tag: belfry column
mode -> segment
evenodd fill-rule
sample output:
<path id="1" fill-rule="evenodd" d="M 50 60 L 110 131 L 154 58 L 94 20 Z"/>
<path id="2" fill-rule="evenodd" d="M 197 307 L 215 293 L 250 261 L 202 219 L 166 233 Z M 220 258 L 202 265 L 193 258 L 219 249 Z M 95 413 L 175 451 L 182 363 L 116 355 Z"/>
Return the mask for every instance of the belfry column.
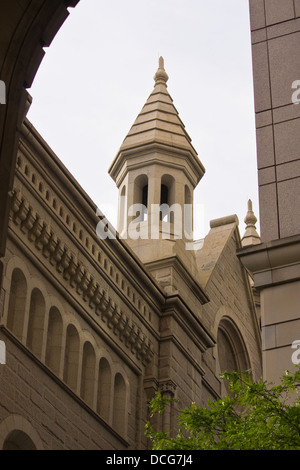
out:
<path id="1" fill-rule="evenodd" d="M 187 272 L 193 273 L 195 263 L 193 251 L 189 251 L 186 247 L 187 243 L 193 245 L 192 221 L 193 215 L 193 192 L 204 174 L 205 170 L 192 144 L 189 136 L 168 91 L 167 83 L 169 78 L 164 67 L 164 60 L 160 56 L 158 68 L 154 76 L 154 88 L 123 142 L 109 170 L 110 174 L 119 188 L 120 200 L 126 195 L 125 201 L 120 209 L 120 221 L 127 220 L 127 228 L 133 229 L 127 233 L 127 243 L 146 265 L 159 263 L 163 260 L 176 259 L 185 265 Z M 189 238 L 185 234 L 185 205 L 190 205 Z M 147 211 L 135 212 L 136 204 L 147 204 Z M 123 222 L 118 228 L 121 233 L 125 233 Z M 173 274 L 167 278 L 173 282 Z M 121 213 L 125 211 L 127 215 Z"/>

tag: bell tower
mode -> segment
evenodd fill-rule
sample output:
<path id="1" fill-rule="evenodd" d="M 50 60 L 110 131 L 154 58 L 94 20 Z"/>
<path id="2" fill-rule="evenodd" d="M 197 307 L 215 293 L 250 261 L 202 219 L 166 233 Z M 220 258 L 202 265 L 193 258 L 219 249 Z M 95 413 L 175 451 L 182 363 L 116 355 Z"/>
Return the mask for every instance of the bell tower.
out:
<path id="1" fill-rule="evenodd" d="M 152 263 L 174 256 L 180 257 L 184 263 L 190 265 L 192 255 L 190 250 L 193 243 L 193 191 L 204 174 L 205 170 L 199 159 L 167 89 L 168 76 L 164 67 L 164 60 L 160 56 L 158 69 L 154 76 L 154 88 L 122 144 L 109 170 L 109 174 L 114 180 L 119 190 L 119 203 L 118 230 L 120 237 L 124 239 L 145 264 Z"/>

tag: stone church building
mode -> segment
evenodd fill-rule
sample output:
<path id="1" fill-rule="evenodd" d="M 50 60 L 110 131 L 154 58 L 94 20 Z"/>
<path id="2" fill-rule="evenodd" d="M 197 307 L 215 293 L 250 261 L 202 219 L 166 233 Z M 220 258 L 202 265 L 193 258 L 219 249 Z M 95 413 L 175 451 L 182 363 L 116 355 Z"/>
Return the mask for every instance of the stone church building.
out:
<path id="1" fill-rule="evenodd" d="M 2 0 L 0 23 L 0 79 L 6 86 L 0 109 L 0 449 L 146 449 L 150 446 L 143 433 L 148 414 L 147 403 L 157 390 L 177 398 L 179 409 L 195 402 L 202 405 L 227 393 L 219 377 L 225 369 L 251 369 L 254 378 L 276 378 L 281 371 L 276 365 L 289 367 L 292 340 L 297 339 L 299 292 L 299 156 L 297 152 L 299 108 L 291 103 L 291 85 L 300 75 L 297 40 L 300 5 L 298 0 L 250 0 L 261 221 L 261 240 L 256 231 L 256 219 L 249 200 L 245 231 L 240 232 L 238 218 L 231 214 L 210 222 L 210 230 L 203 240 L 193 240 L 193 195 L 205 172 L 205 163 L 200 160 L 169 93 L 168 78 L 162 57 L 154 77 L 154 87 L 127 135 L 109 169 L 109 173 L 119 190 L 119 219 L 115 230 L 25 116 L 31 101 L 28 92 L 46 49 L 78 0 L 36 0 L 17 2 Z M 161 425 L 164 430 L 174 428 L 174 408 L 164 415 Z"/>
<path id="2" fill-rule="evenodd" d="M 147 403 L 157 390 L 178 398 L 180 407 L 196 402 L 202 405 L 225 394 L 219 376 L 222 371 L 232 369 L 252 369 L 254 378 L 261 376 L 261 345 L 258 314 L 249 276 L 235 253 L 242 246 L 237 217 L 233 215 L 211 221 L 211 228 L 204 240 L 193 241 L 193 192 L 205 172 L 171 98 L 167 86 L 168 77 L 161 57 L 154 79 L 154 88 L 124 141 L 109 170 L 120 193 L 118 231 L 114 232 L 102 214 L 27 119 L 22 123 L 13 186 L 10 196 L 10 210 L 6 252 L 3 261 L 3 278 L 1 294 L 1 336 L 6 346 L 6 365 L 1 368 L 0 426 L 1 447 L 8 448 L 27 446 L 49 449 L 103 449 L 148 448 L 143 429 L 147 418 Z M 174 409 L 164 416 L 163 429 L 174 426 Z M 140 203 L 144 209 L 134 214 L 132 207 Z M 22 421 L 21 430 L 15 431 L 15 420 Z M 154 210 L 159 208 L 157 221 Z"/>

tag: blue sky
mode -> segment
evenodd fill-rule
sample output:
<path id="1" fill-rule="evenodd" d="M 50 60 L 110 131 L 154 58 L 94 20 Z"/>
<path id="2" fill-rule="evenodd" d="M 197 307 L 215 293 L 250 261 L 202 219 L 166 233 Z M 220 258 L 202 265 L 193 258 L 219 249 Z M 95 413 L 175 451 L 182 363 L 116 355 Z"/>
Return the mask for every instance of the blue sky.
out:
<path id="1" fill-rule="evenodd" d="M 237 213 L 240 221 L 240 230 L 243 235 L 248 198 L 252 198 L 255 214 L 259 217 L 257 177 L 254 106 L 248 0 L 125 0 L 81 0 L 75 9 L 70 9 L 70 15 L 47 51 L 30 91 L 33 101 L 28 117 L 50 146 L 109 220 L 116 226 L 118 193 L 114 183 L 108 174 L 108 169 L 126 135 L 152 90 L 159 56 L 164 56 L 166 70 L 169 76 L 168 90 L 207 172 L 195 190 L 195 238 L 204 237 L 209 230 L 209 220 Z"/>

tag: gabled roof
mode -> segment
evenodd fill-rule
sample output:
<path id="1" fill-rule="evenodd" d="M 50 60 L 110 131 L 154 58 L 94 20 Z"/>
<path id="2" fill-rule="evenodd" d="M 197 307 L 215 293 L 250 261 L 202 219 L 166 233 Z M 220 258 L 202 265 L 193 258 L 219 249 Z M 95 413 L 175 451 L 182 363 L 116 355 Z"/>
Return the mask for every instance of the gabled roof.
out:
<path id="1" fill-rule="evenodd" d="M 204 291 L 211 278 L 213 272 L 225 248 L 233 234 L 236 233 L 237 240 L 239 240 L 237 247 L 238 249 L 240 246 L 240 237 L 238 229 L 239 222 L 236 215 L 232 215 L 223 218 L 214 220 L 210 222 L 211 229 L 204 239 L 202 246 L 196 253 L 196 261 L 198 270 L 199 282 Z"/>

